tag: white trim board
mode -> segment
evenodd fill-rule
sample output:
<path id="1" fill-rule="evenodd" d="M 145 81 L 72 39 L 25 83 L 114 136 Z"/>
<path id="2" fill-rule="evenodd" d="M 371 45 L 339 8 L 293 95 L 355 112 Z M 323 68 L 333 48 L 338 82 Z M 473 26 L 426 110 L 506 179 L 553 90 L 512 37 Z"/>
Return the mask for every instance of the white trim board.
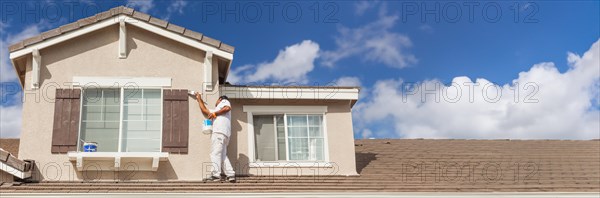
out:
<path id="1" fill-rule="evenodd" d="M 235 99 L 306 99 L 329 100 L 358 100 L 359 94 L 359 89 L 357 88 L 352 89 L 331 87 L 323 88 L 302 88 L 290 87 L 288 88 L 280 87 L 222 87 L 221 92 L 230 98 Z"/>
<path id="2" fill-rule="evenodd" d="M 251 99 L 324 99 L 357 100 L 359 91 L 358 88 L 354 89 L 338 88 L 334 87 L 322 88 L 299 88 L 291 87 L 287 88 L 259 87 L 222 87 L 222 94 L 227 94 L 230 98 Z"/>
<path id="3" fill-rule="evenodd" d="M 172 82 L 171 84 L 172 79 L 167 77 L 96 77 L 78 76 L 74 76 L 72 81 L 75 86 L 84 87 L 110 87 L 114 88 L 127 86 L 146 87 L 172 87 Z"/>
<path id="4" fill-rule="evenodd" d="M 159 165 L 159 161 L 165 161 L 169 158 L 169 153 L 165 152 L 71 152 L 66 153 L 70 161 L 76 161 L 76 167 L 78 171 L 83 171 L 84 165 L 84 160 L 109 160 L 114 161 L 113 165 L 114 171 L 120 171 L 119 167 L 120 167 L 122 157 L 123 158 L 147 158 L 152 159 L 151 166 L 151 171 L 157 171 Z"/>
<path id="5" fill-rule="evenodd" d="M 247 115 L 247 129 L 248 139 L 247 137 L 248 145 L 248 154 L 250 162 L 250 167 L 290 167 L 289 164 L 297 164 L 291 167 L 330 167 L 329 142 L 326 118 L 327 110 L 327 106 L 275 106 L 253 105 L 243 105 L 243 110 Z M 254 126 L 253 116 L 262 114 L 284 114 L 284 124 L 286 131 L 286 144 L 288 146 L 287 139 L 287 114 L 321 114 L 323 119 L 322 121 L 324 146 L 324 161 L 291 161 L 269 162 L 257 162 L 255 158 L 255 149 Z M 286 153 L 290 153 L 287 146 L 286 147 Z M 282 162 L 285 166 L 280 166 Z"/>
<path id="6" fill-rule="evenodd" d="M 302 168 L 306 167 L 307 168 L 328 168 L 333 167 L 333 163 L 323 162 L 309 162 L 311 161 L 305 162 L 285 161 L 281 161 L 283 162 L 251 162 L 249 163 L 249 167 L 262 167 L 283 168 L 296 168 L 294 167 Z"/>
<path id="7" fill-rule="evenodd" d="M 0 162 L 0 170 L 17 177 L 23 179 L 31 177 L 31 170 L 26 172 L 21 171 L 13 167 L 12 167 L 5 163 L 1 161 Z"/>
<path id="8" fill-rule="evenodd" d="M 121 14 L 93 24 L 64 34 L 26 47 L 10 53 L 9 57 L 11 60 L 31 53 L 35 49 L 41 50 L 54 45 L 80 36 L 121 22 L 122 20 L 129 25 L 132 25 L 138 27 L 184 44 L 204 51 L 211 51 L 216 55 L 229 60 L 233 60 L 233 54 L 203 43 L 198 41 L 164 29 L 153 25 L 147 22 L 139 20 L 123 14 Z"/>
<path id="9" fill-rule="evenodd" d="M 312 113 L 316 113 L 320 114 L 328 112 L 327 111 L 327 106 L 301 106 L 303 105 L 295 106 L 276 106 L 256 105 L 244 105 L 243 108 L 243 112 L 250 112 L 254 114 L 259 113 L 308 113 L 308 114 Z"/>

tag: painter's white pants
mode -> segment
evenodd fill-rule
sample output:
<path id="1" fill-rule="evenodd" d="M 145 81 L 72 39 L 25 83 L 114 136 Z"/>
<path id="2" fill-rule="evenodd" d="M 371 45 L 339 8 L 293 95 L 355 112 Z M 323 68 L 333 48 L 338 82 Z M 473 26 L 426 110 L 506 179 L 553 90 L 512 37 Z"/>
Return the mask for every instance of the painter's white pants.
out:
<path id="1" fill-rule="evenodd" d="M 229 137 L 221 133 L 213 132 L 211 136 L 211 151 L 210 156 L 212 164 L 213 164 L 211 173 L 213 176 L 220 177 L 221 171 L 224 164 L 224 172 L 226 176 L 235 176 L 235 173 L 231 164 L 227 156 L 227 148 L 229 141 Z"/>

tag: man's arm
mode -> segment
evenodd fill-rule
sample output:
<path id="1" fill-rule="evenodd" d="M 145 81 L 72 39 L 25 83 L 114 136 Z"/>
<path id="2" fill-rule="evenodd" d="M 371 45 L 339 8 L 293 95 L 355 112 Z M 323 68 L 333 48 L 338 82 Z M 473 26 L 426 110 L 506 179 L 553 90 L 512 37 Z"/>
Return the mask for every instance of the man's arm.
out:
<path id="1" fill-rule="evenodd" d="M 215 116 L 227 113 L 228 112 L 231 110 L 230 106 L 226 106 L 224 107 L 218 111 L 216 111 L 214 112 Z"/>
<path id="2" fill-rule="evenodd" d="M 198 102 L 201 112 L 206 116 L 209 116 L 211 113 L 210 112 L 204 104 L 203 100 L 202 99 L 200 94 L 198 93 L 196 93 L 196 98 Z"/>

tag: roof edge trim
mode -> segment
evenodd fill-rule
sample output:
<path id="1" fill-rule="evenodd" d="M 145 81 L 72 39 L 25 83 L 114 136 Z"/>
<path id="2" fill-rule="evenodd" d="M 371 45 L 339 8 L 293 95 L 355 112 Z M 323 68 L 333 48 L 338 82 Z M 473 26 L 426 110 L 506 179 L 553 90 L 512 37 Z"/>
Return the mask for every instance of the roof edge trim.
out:
<path id="1" fill-rule="evenodd" d="M 63 34 L 25 47 L 14 51 L 10 53 L 9 57 L 11 60 L 31 53 L 35 49 L 40 50 L 77 37 L 118 23 L 120 20 L 124 20 L 129 25 L 133 25 L 162 36 L 179 42 L 204 51 L 211 51 L 216 55 L 229 60 L 233 60 L 233 54 L 203 43 L 184 36 L 153 25 L 151 23 L 133 18 L 124 14 L 121 14 L 76 30 L 68 32 Z"/>

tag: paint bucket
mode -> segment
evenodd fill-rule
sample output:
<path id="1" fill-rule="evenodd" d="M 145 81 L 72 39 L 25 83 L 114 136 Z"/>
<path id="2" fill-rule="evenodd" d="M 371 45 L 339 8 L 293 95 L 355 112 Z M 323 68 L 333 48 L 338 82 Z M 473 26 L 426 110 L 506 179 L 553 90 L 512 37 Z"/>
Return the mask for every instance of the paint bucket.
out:
<path id="1" fill-rule="evenodd" d="M 203 132 L 204 134 L 208 134 L 212 133 L 212 127 L 213 121 L 210 119 L 205 119 L 203 123 Z"/>
<path id="2" fill-rule="evenodd" d="M 97 150 L 98 144 L 95 142 L 84 142 L 83 147 L 84 152 L 96 152 Z"/>

